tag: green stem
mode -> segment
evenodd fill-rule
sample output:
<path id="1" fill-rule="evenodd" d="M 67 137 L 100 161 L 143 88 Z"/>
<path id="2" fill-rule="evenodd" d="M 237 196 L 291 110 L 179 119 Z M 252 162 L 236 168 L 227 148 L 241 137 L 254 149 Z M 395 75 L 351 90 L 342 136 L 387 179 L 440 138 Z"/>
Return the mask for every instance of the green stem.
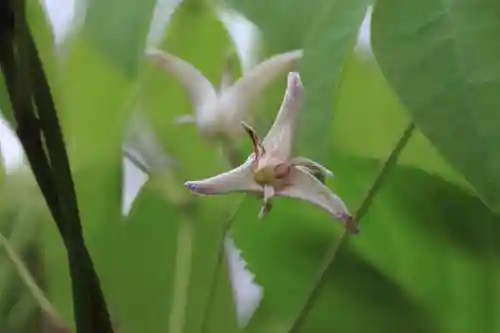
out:
<path id="1" fill-rule="evenodd" d="M 45 296 L 43 292 L 36 283 L 25 265 L 10 244 L 10 243 L 6 237 L 0 233 L 0 245 L 4 247 L 7 257 L 11 262 L 16 270 L 22 282 L 41 309 L 43 313 L 47 316 L 50 321 L 52 326 L 56 328 L 60 332 L 69 332 L 69 329 L 65 326 L 61 317 L 50 301 Z"/>
<path id="2" fill-rule="evenodd" d="M 366 215 L 374 199 L 384 182 L 390 170 L 395 166 L 400 155 L 413 133 L 415 126 L 412 121 L 407 127 L 386 161 L 383 165 L 382 168 L 368 191 L 355 215 L 355 219 L 359 224 L 362 218 Z M 331 267 L 340 246 L 349 235 L 344 231 L 339 241 L 332 245 L 327 254 L 326 259 L 320 270 L 320 274 L 316 280 L 310 293 L 298 315 L 287 332 L 298 332 L 324 286 L 327 281 L 328 274 L 326 274 Z"/>
<path id="3" fill-rule="evenodd" d="M 188 218 L 181 221 L 178 236 L 177 248 L 175 264 L 175 276 L 174 276 L 172 308 L 170 313 L 169 324 L 169 333 L 182 333 L 185 325 L 185 313 L 187 304 L 187 300 L 189 288 L 190 274 L 192 262 L 192 256 L 194 229 L 192 223 Z"/>

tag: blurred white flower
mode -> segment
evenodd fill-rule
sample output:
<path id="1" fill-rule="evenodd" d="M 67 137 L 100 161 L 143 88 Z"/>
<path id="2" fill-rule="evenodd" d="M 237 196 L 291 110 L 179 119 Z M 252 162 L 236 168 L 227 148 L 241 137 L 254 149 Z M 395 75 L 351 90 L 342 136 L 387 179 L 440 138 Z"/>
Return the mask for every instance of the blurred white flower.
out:
<path id="1" fill-rule="evenodd" d="M 174 13 L 182 2 L 182 0 L 157 0 L 151 21 L 150 26 L 147 37 L 147 47 L 156 47 L 161 41 L 167 30 L 172 17 Z"/>
<path id="2" fill-rule="evenodd" d="M 6 174 L 10 174 L 20 169 L 23 165 L 27 165 L 24 158 L 24 151 L 21 143 L 17 136 L 3 116 L 0 115 L 0 154 L 1 162 L 5 170 Z"/>
<path id="3" fill-rule="evenodd" d="M 73 0 L 43 0 L 43 6 L 52 28 L 53 33 L 54 35 L 55 43 L 58 44 L 62 43 L 69 35 L 74 26 L 75 20 L 75 14 L 77 11 L 77 1 Z"/>
<path id="4" fill-rule="evenodd" d="M 241 250 L 237 248 L 233 240 L 230 236 L 226 236 L 225 243 L 225 247 L 228 263 L 237 315 L 238 325 L 241 328 L 245 326 L 253 315 L 260 304 L 263 297 L 263 288 L 254 281 L 255 276 L 246 268 L 247 264 L 241 255 Z"/>
<path id="5" fill-rule="evenodd" d="M 125 136 L 123 148 L 123 183 L 122 206 L 122 212 L 125 216 L 129 214 L 132 204 L 142 187 L 148 180 L 152 172 L 167 168 L 171 168 L 176 166 L 176 161 L 164 154 L 161 146 L 157 140 L 153 130 L 149 125 L 146 119 L 137 111 L 132 114 L 125 130 Z"/>
<path id="6" fill-rule="evenodd" d="M 357 40 L 355 48 L 358 53 L 363 56 L 369 58 L 373 58 L 373 53 L 371 43 L 371 20 L 373 8 L 371 4 L 367 9 L 364 19 L 359 29 L 358 34 Z"/>
<path id="7" fill-rule="evenodd" d="M 221 84 L 218 91 L 202 73 L 191 64 L 169 53 L 156 50 L 147 51 L 147 56 L 155 63 L 163 68 L 176 77 L 187 91 L 195 111 L 195 115 L 184 115 L 177 119 L 177 123 L 196 123 L 200 134 L 206 139 L 210 141 L 223 138 L 226 142 L 233 143 L 245 132 L 241 125 L 241 121 L 248 121 L 252 104 L 262 92 L 279 74 L 290 70 L 302 56 L 302 50 L 291 51 L 270 57 L 251 69 L 233 84 L 230 69 L 231 56 L 227 56 L 225 69 L 222 75 Z"/>
<path id="8" fill-rule="evenodd" d="M 258 61 L 258 57 L 261 52 L 263 41 L 263 37 L 259 28 L 245 17 L 236 11 L 230 9 L 223 5 L 218 8 L 217 13 L 218 17 L 225 26 L 229 35 L 231 38 L 241 64 L 242 72 L 245 73 L 249 71 Z"/>
<path id="9" fill-rule="evenodd" d="M 318 163 L 304 157 L 291 157 L 296 128 L 297 119 L 300 110 L 303 91 L 303 87 L 298 73 L 292 71 L 288 76 L 288 81 L 284 99 L 275 121 L 264 140 L 261 142 L 255 131 L 243 122 L 243 126 L 251 137 L 254 150 L 245 163 L 227 172 L 202 180 L 185 182 L 185 185 L 193 192 L 206 195 L 236 192 L 247 192 L 255 194 L 264 200 L 258 217 L 263 218 L 271 209 L 271 199 L 275 196 L 280 196 L 299 199 L 309 202 L 323 209 L 329 213 L 336 219 L 342 222 L 349 233 L 359 233 L 356 224 L 343 201 L 312 174 L 319 173 L 325 176 L 333 176 L 333 173 Z"/>

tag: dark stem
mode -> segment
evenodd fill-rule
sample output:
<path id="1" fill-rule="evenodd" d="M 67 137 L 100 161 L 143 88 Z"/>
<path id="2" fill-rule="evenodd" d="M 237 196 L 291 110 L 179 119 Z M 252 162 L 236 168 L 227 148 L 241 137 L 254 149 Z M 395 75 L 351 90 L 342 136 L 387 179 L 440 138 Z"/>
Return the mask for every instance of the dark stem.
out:
<path id="1" fill-rule="evenodd" d="M 70 270 L 77 333 L 111 333 L 113 330 L 100 284 L 89 253 L 85 245 L 72 176 L 62 134 L 50 89 L 37 49 L 25 18 L 23 1 L 4 1 L 0 8 L 0 30 L 0 61 L 17 123 L 17 133 L 25 151 L 36 179 L 58 228 L 66 247 Z"/>
<path id="2" fill-rule="evenodd" d="M 368 191 L 355 215 L 355 220 L 360 223 L 362 219 L 367 213 L 374 199 L 384 182 L 389 172 L 396 164 L 401 153 L 411 137 L 415 127 L 412 121 L 407 127 L 386 161 L 383 165 L 375 180 Z M 327 254 L 326 259 L 321 268 L 317 279 L 303 306 L 288 332 L 292 333 L 300 331 L 303 323 L 324 286 L 327 281 L 328 271 L 331 267 L 339 248 L 343 242 L 349 235 L 344 231 L 339 241 L 332 245 Z"/>

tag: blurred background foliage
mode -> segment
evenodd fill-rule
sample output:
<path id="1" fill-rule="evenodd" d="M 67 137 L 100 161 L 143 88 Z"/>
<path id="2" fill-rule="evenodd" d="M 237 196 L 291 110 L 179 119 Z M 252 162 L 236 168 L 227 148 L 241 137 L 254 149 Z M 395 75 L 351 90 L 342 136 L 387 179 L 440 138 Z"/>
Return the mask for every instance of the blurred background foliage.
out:
<path id="1" fill-rule="evenodd" d="M 289 332 L 315 282 L 329 248 L 341 239 L 341 227 L 322 212 L 309 205 L 285 199 L 276 200 L 272 213 L 261 222 L 257 218 L 259 203 L 255 198 L 237 194 L 200 198 L 189 194 L 182 185 L 185 180 L 204 178 L 230 168 L 218 149 L 199 137 L 195 126 L 174 124 L 175 116 L 193 112 L 187 95 L 176 79 L 149 63 L 143 55 L 148 48 L 164 49 L 198 67 L 215 85 L 219 83 L 228 49 L 238 48 L 220 13 L 228 9 L 239 12 L 258 27 L 262 36 L 249 52 L 250 57 L 235 63 L 233 74 L 240 77 L 248 67 L 273 54 L 303 48 L 305 53 L 299 67 L 307 93 L 299 130 L 298 152 L 321 161 L 337 175 L 327 182 L 355 211 L 408 124 L 414 119 L 432 141 L 416 130 L 361 223 L 361 235 L 342 241 L 327 280 L 299 332 L 499 332 L 500 269 L 497 243 L 498 219 L 479 196 L 491 207 L 497 207 L 483 178 L 491 175 L 493 166 L 474 169 L 469 146 L 487 143 L 482 154 L 492 166 L 493 134 L 453 132 L 443 120 L 439 124 L 445 134 L 439 137 L 431 114 L 419 115 L 418 92 L 435 77 L 449 75 L 448 68 L 436 68 L 436 73 L 405 71 L 420 80 L 413 86 L 395 73 L 406 68 L 403 60 L 394 65 L 390 52 L 400 47 L 400 57 L 410 57 L 409 42 L 397 44 L 397 31 L 387 32 L 396 25 L 410 37 L 416 28 L 416 41 L 426 46 L 419 54 L 422 63 L 434 61 L 423 53 L 442 42 L 424 29 L 435 29 L 435 34 L 453 31 L 462 23 L 466 35 L 486 28 L 478 23 L 484 12 L 467 0 L 476 15 L 464 15 L 449 27 L 433 27 L 444 19 L 428 1 L 415 2 L 412 14 L 409 1 L 378 0 L 374 10 L 380 22 L 372 22 L 375 54 L 356 43 L 360 25 L 374 4 L 367 0 L 274 0 L 182 1 L 124 0 L 89 0 L 87 6 L 77 0 L 74 24 L 63 39 L 55 38 L 42 5 L 36 0 L 29 0 L 29 21 L 47 73 L 63 127 L 74 176 L 87 245 L 94 260 L 117 332 Z M 71 292 L 65 249 L 27 165 L 16 169 L 0 168 L 0 232 L 9 240 L 68 327 L 74 330 Z M 0 332 L 55 332 L 22 282 L 3 250 L 0 254 Z M 122 151 L 127 124 L 140 112 L 160 145 L 155 157 L 168 161 L 152 170 L 127 213 L 122 212 L 122 199 L 128 195 L 127 177 L 137 177 L 138 171 L 128 175 Z M 239 327 L 226 254 L 219 263 L 225 225 L 231 220 L 230 233 L 264 293 L 260 305 L 245 327 Z M 285 75 L 277 79 L 256 104 L 257 128 L 262 135 L 270 125 L 283 97 Z M 15 128 L 8 99 L 2 82 L 0 97 L 1 113 Z M 455 119 L 450 110 L 462 101 L 459 92 L 443 102 L 452 128 Z M 479 105 L 485 110 L 476 125 L 495 121 L 487 117 L 498 98 L 489 96 L 491 102 Z M 478 62 L 462 52 L 456 56 L 474 69 Z M 244 141 L 238 146 L 242 156 L 247 156 L 251 145 Z M 451 132 L 458 146 L 469 140 L 465 151 L 451 147 Z M 455 117 L 469 117 L 470 108 Z M 462 15 L 466 9 L 451 1 Z M 483 127 L 490 132 L 498 123 Z M 152 17 L 164 19 L 152 25 Z M 499 5 L 490 3 L 499 14 Z M 432 93 L 443 93 L 438 86 Z M 474 47 L 464 42 L 462 48 Z"/>

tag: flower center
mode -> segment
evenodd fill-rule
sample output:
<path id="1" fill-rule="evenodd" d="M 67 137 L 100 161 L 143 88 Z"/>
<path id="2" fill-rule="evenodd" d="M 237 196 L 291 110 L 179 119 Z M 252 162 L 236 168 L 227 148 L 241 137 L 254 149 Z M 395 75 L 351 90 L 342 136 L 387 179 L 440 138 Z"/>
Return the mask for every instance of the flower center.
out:
<path id="1" fill-rule="evenodd" d="M 257 170 L 254 169 L 254 179 L 258 184 L 263 185 L 270 185 L 276 188 L 280 188 L 286 184 L 286 179 L 289 173 L 291 168 L 288 163 L 281 163 L 275 166 L 268 166 L 261 168 Z"/>

